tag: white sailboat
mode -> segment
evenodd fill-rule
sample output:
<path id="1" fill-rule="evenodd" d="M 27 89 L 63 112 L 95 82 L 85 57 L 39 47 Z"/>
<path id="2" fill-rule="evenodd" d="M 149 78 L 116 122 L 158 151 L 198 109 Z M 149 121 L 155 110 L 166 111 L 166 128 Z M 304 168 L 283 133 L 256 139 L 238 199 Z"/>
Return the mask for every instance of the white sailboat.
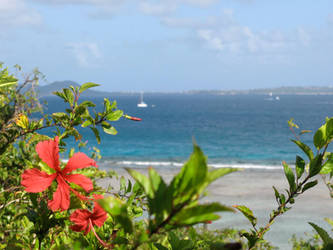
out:
<path id="1" fill-rule="evenodd" d="M 140 101 L 137 105 L 137 107 L 142 108 L 146 108 L 148 106 L 143 100 L 143 92 L 141 92 L 140 99 Z"/>

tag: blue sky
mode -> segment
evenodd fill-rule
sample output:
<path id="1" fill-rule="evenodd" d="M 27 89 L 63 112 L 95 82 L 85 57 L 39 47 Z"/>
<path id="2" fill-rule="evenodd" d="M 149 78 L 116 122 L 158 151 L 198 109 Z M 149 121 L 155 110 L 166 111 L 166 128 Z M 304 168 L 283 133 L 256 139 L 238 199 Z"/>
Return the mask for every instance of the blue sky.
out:
<path id="1" fill-rule="evenodd" d="M 277 1 L 269 0 L 118 0 L 0 0 L 0 60 L 9 66 L 20 64 L 27 72 L 36 67 L 45 74 L 48 82 L 59 80 L 73 80 L 81 83 L 92 81 L 102 85 L 101 90 L 116 91 L 177 91 L 197 89 L 242 89 L 287 86 L 314 86 L 333 85 L 333 0 L 281 0 Z"/>

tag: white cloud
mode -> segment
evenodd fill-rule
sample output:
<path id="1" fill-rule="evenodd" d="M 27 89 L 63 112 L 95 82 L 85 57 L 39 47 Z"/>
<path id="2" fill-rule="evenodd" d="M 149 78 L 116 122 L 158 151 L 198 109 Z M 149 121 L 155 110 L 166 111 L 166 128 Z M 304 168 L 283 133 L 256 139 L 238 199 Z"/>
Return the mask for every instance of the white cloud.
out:
<path id="1" fill-rule="evenodd" d="M 97 67 L 99 64 L 101 57 L 102 59 L 102 54 L 100 50 L 98 45 L 96 43 L 88 42 L 79 42 L 77 43 L 70 43 L 66 46 L 73 54 L 79 66 L 84 67 Z"/>
<path id="2" fill-rule="evenodd" d="M 288 47 L 293 45 L 293 40 L 286 37 L 286 35 L 281 32 L 277 31 L 265 32 L 253 32 L 249 27 L 238 25 L 233 25 L 233 26 L 221 28 L 213 29 L 205 29 L 197 31 L 198 37 L 204 41 L 209 47 L 220 52 L 243 53 L 254 53 L 258 52 L 269 53 L 276 53 L 282 51 Z"/>
<path id="3" fill-rule="evenodd" d="M 203 6 L 208 6 L 218 2 L 218 0 L 182 0 L 181 2 L 187 3 L 190 4 L 198 5 Z"/>
<path id="4" fill-rule="evenodd" d="M 41 24 L 42 20 L 41 17 L 38 12 L 29 8 L 24 2 L 23 0 L 0 0 L 0 25 L 7 26 L 32 26 Z"/>
<path id="5" fill-rule="evenodd" d="M 228 53 L 242 55 L 253 55 L 257 54 L 275 56 L 278 54 L 286 54 L 288 50 L 302 46 L 308 46 L 311 41 L 311 36 L 305 29 L 299 28 L 289 32 L 276 30 L 264 31 L 255 31 L 249 27 L 241 24 L 234 18 L 233 10 L 227 9 L 222 11 L 220 17 L 209 17 L 203 20 L 198 21 L 197 19 L 185 18 L 174 18 L 166 17 L 161 19 L 162 23 L 171 27 L 182 28 L 187 28 L 192 31 L 195 36 L 200 40 L 205 47 L 218 52 L 219 53 Z"/>
<path id="6" fill-rule="evenodd" d="M 115 4 L 120 2 L 124 2 L 126 0 L 28 0 L 31 1 L 40 2 L 46 4 L 50 4 L 69 5 L 82 4 L 97 5 L 110 5 Z"/>
<path id="7" fill-rule="evenodd" d="M 94 18 L 106 18 L 109 16 L 113 16 L 121 7 L 127 3 L 130 3 L 138 6 L 138 10 L 145 14 L 150 15 L 164 16 L 168 14 L 172 13 L 178 9 L 182 5 L 193 5 L 201 7 L 205 7 L 209 6 L 220 1 L 216 0 L 131 0 L 133 1 L 127 0 L 27 0 L 25 1 L 36 2 L 49 5 L 88 5 L 94 7 L 92 14 L 89 15 Z"/>
<path id="8" fill-rule="evenodd" d="M 156 15 L 160 16 L 168 14 L 176 10 L 177 6 L 167 1 L 162 3 L 151 3 L 146 1 L 139 3 L 139 10 L 145 14 L 152 15 Z"/>
<path id="9" fill-rule="evenodd" d="M 144 0 L 139 3 L 139 10 L 145 14 L 151 15 L 164 16 L 171 13 L 176 11 L 180 6 L 185 4 L 190 5 L 194 5 L 202 7 L 206 7 L 218 2 L 218 0 L 164 0 L 156 1 L 148 0 Z"/>
<path id="10" fill-rule="evenodd" d="M 235 21 L 233 17 L 233 10 L 229 9 L 225 9 L 221 11 L 221 15 L 218 17 L 213 16 L 209 16 L 204 18 L 190 18 L 184 17 L 180 18 L 176 17 L 169 17 L 171 16 L 163 17 L 161 18 L 161 22 L 166 25 L 169 26 L 177 28 L 193 28 L 197 29 L 206 28 L 211 28 L 209 27 L 215 28 L 218 26 L 227 26 L 234 25 Z"/>
<path id="11" fill-rule="evenodd" d="M 208 46 L 212 48 L 213 49 L 221 51 L 224 50 L 225 46 L 225 45 L 222 40 L 214 35 L 212 30 L 199 30 L 197 31 L 199 38 L 200 38 L 207 42 Z"/>
<path id="12" fill-rule="evenodd" d="M 161 23 L 168 26 L 178 28 L 188 28 L 195 27 L 200 25 L 200 21 L 196 19 L 190 18 L 180 18 L 168 17 L 164 17 L 161 19 Z"/>
<path id="13" fill-rule="evenodd" d="M 86 14 L 91 17 L 97 19 L 101 19 L 113 17 L 121 8 L 125 3 L 129 2 L 129 0 L 26 0 L 28 1 L 41 3 L 47 5 L 61 6 L 64 5 L 83 5 L 91 7 L 90 12 Z"/>

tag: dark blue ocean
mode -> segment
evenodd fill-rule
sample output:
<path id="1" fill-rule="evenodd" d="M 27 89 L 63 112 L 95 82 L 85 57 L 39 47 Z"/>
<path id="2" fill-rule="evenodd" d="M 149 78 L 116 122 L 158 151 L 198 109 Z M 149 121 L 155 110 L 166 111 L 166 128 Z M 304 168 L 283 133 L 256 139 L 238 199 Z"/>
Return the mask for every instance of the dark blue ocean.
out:
<path id="1" fill-rule="evenodd" d="M 289 140 L 294 138 L 286 122 L 291 118 L 303 129 L 315 130 L 324 123 L 325 117 L 333 116 L 333 96 L 299 95 L 282 95 L 279 100 L 262 95 L 236 95 L 232 96 L 176 94 L 145 94 L 144 101 L 148 104 L 148 108 L 137 108 L 139 96 L 135 95 L 126 95 L 108 97 L 112 100 L 116 100 L 119 108 L 124 110 L 126 114 L 142 118 L 141 123 L 123 119 L 113 123 L 119 133 L 114 136 L 102 133 L 102 142 L 98 145 L 91 131 L 82 128 L 83 141 L 88 141 L 88 148 L 85 153 L 89 153 L 89 148 L 96 147 L 101 150 L 102 159 L 100 163 L 105 166 L 126 167 L 145 167 L 149 166 L 162 167 L 177 167 L 188 158 L 192 150 L 192 140 L 194 139 L 208 157 L 208 162 L 215 167 L 231 166 L 235 167 L 275 169 L 280 167 L 283 160 L 292 164 L 296 154 L 303 155 L 298 148 Z M 48 105 L 46 112 L 64 111 L 65 105 L 58 97 L 47 98 Z M 313 133 L 300 137 L 307 143 L 311 143 Z M 98 104 L 97 110 L 102 108 L 103 98 L 94 98 L 93 101 Z M 69 146 L 76 146 L 75 140 L 68 140 Z M 50 134 L 50 130 L 45 132 Z"/>

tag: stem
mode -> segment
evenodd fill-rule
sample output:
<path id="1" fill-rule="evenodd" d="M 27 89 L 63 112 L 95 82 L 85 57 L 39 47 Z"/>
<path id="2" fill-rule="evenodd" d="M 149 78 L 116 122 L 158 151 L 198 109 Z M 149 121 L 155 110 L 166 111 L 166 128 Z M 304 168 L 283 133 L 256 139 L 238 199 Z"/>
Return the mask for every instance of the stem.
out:
<path id="1" fill-rule="evenodd" d="M 172 210 L 169 216 L 154 229 L 150 232 L 149 231 L 149 236 L 151 236 L 156 233 L 158 233 L 160 229 L 164 227 L 174 216 L 188 204 L 188 202 L 186 202 L 182 204 L 179 208 Z"/>
<path id="2" fill-rule="evenodd" d="M 149 232 L 149 239 L 153 234 L 157 234 L 161 228 L 163 228 L 175 215 L 187 205 L 189 201 L 185 202 L 178 208 L 173 210 L 172 210 L 169 216 L 152 230 L 152 231 Z M 138 248 L 142 242 L 136 242 L 131 249 L 134 250 Z"/>
<path id="3" fill-rule="evenodd" d="M 297 140 L 300 140 L 299 136 L 296 134 L 293 128 L 294 127 L 290 127 L 290 129 Z"/>
<path id="4" fill-rule="evenodd" d="M 111 243 L 110 245 L 106 243 L 102 240 L 101 240 L 96 232 L 92 223 L 91 219 L 89 219 L 89 224 L 94 234 L 97 239 L 104 247 L 109 249 L 113 249 L 113 245 Z"/>
<path id="5" fill-rule="evenodd" d="M 257 233 L 257 236 L 260 240 L 268 230 L 272 224 L 273 224 L 276 217 L 284 213 L 283 210 L 285 207 L 290 201 L 298 191 L 299 187 L 303 186 L 307 181 L 308 181 L 309 177 L 308 175 L 300 184 L 301 185 L 297 185 L 296 190 L 292 192 L 286 201 L 282 204 L 280 204 L 278 208 L 276 213 L 269 219 L 269 221 L 265 227 Z"/>
<path id="6" fill-rule="evenodd" d="M 14 186 L 16 187 L 13 187 L 6 189 L 2 191 L 0 191 L 0 194 L 6 192 L 11 192 L 18 189 L 22 189 L 22 187 L 18 186 Z"/>

